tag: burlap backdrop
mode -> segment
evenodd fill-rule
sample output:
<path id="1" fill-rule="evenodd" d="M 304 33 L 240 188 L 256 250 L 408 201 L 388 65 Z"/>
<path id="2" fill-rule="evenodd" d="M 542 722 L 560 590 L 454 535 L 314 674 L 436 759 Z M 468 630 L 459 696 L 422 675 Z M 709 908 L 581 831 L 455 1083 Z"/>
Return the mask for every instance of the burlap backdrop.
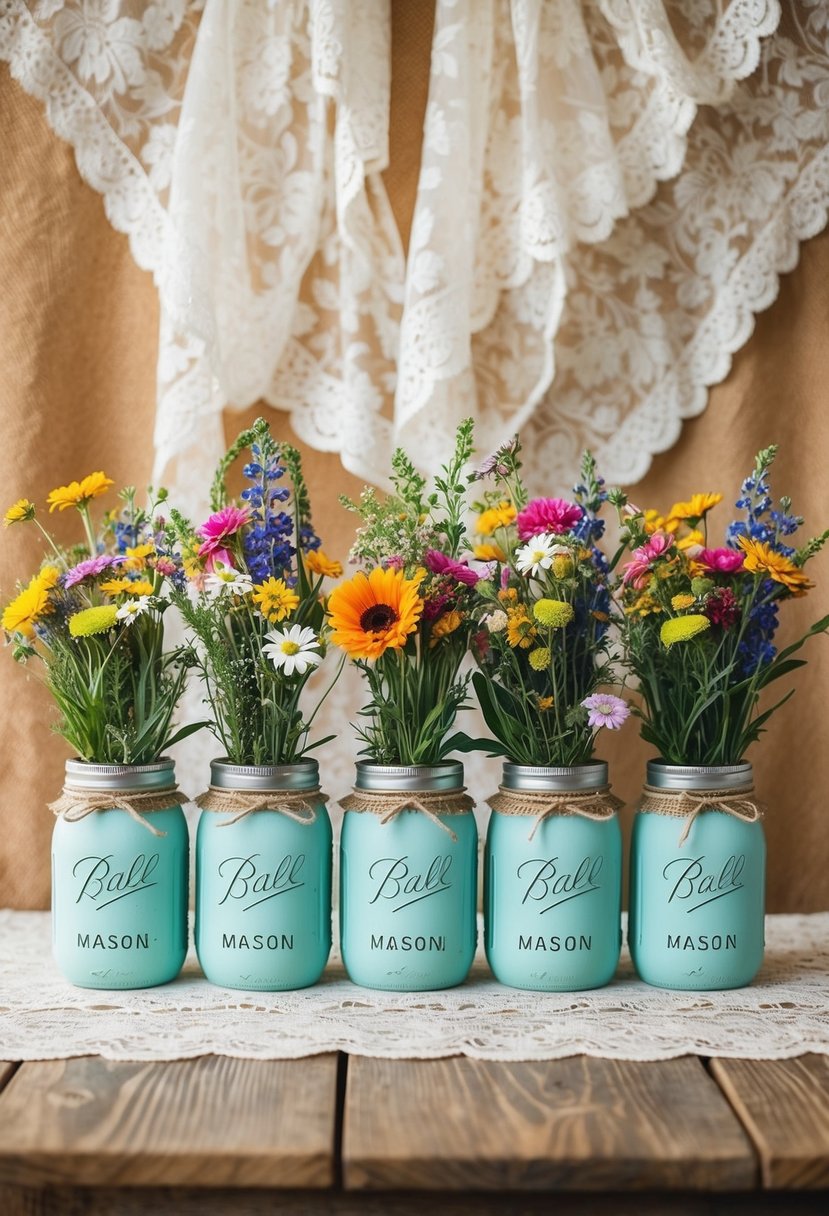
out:
<path id="1" fill-rule="evenodd" d="M 0 398 L 4 430 L 0 453 L 0 486 L 4 505 L 25 494 L 42 502 L 51 487 L 101 467 L 118 482 L 144 483 L 150 471 L 158 307 L 151 277 L 135 268 L 125 239 L 109 227 L 100 197 L 81 182 L 70 149 L 48 129 L 41 107 L 12 81 L 4 65 L 0 70 Z M 826 464 L 829 449 L 826 386 L 829 381 L 829 233 L 803 246 L 799 268 L 783 280 L 777 304 L 759 317 L 754 337 L 735 359 L 730 377 L 712 391 L 706 413 L 686 425 L 678 445 L 658 458 L 634 496 L 639 503 L 664 507 L 696 489 L 735 489 L 757 449 L 773 441 L 782 444 L 775 482 L 796 495 L 796 506 L 816 528 L 829 522 Z M 829 776 L 828 715 L 829 641 L 818 638 L 811 646 L 809 667 L 794 701 L 781 712 L 753 754 L 759 790 L 769 804 L 769 908 L 773 911 L 817 910 L 829 906 L 829 843 L 825 802 Z M 0 904 L 33 908 L 48 905 L 51 816 L 44 805 L 60 788 L 65 747 L 47 729 L 51 706 L 36 681 L 15 668 L 7 653 L 0 663 L 0 713 L 4 742 L 0 781 Z M 431 39 L 431 3 L 394 4 L 391 167 L 385 178 L 402 233 L 407 238 L 414 198 Z M 602 748 L 613 767 L 614 786 L 628 801 L 628 822 L 648 752 L 629 729 Z M 9 598 L 17 575 L 32 566 L 32 532 L 18 527 L 0 537 L 0 596 Z M 336 492 L 359 489 L 334 456 L 308 452 L 310 486 L 332 504 Z M 824 587 L 786 610 L 784 638 L 826 610 L 829 560 L 824 554 L 810 569 Z M 338 507 L 319 523 L 329 552 L 344 555 L 352 522 Z M 276 431 L 287 435 L 288 421 L 273 414 Z M 241 420 L 232 415 L 227 430 L 234 433 Z M 714 520 L 728 518 L 725 504 Z"/>

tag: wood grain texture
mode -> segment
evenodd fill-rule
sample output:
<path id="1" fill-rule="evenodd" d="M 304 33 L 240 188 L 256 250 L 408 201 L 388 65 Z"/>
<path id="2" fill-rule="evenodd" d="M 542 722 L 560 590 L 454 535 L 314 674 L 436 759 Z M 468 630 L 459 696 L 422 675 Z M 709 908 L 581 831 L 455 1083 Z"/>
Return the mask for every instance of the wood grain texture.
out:
<path id="1" fill-rule="evenodd" d="M 584 1191 L 658 1188 L 735 1192 L 753 1187 L 757 1176 L 756 1160 L 749 1141 L 721 1092 L 695 1057 L 652 1063 L 617 1062 L 580 1057 L 545 1063 L 491 1063 L 459 1058 L 429 1061 L 388 1061 L 354 1058 L 349 1061 L 343 1135 L 343 1178 L 346 1189 L 519 1190 L 559 1189 Z"/>
<path id="2" fill-rule="evenodd" d="M 113 1063 L 96 1057 L 23 1064 L 0 1096 L 0 1183 L 39 1186 L 67 1183 L 85 1186 L 189 1185 L 195 1187 L 327 1187 L 333 1183 L 336 1092 L 336 1055 L 293 1061 L 250 1061 L 211 1056 L 169 1063 Z"/>
<path id="3" fill-rule="evenodd" d="M 717 1059 L 711 1062 L 711 1070 L 752 1139 L 760 1159 L 763 1184 L 767 1188 L 785 1189 L 829 1188 L 829 1057 L 814 1054 L 786 1060 L 762 1061 Z"/>
<path id="4" fill-rule="evenodd" d="M 370 1192 L 243 1190 L 191 1190 L 153 1188 L 73 1190 L 52 1187 L 41 1191 L 19 1189 L 5 1192 L 0 1187 L 0 1212 L 5 1216 L 149 1216 L 276 1216 L 424 1216 L 424 1196 Z M 428 1216 L 668 1216 L 784 1216 L 826 1216 L 825 1197 L 813 1193 L 771 1192 L 737 1195 L 680 1195 L 673 1191 L 669 1197 L 664 1194 L 558 1194 L 552 1204 L 549 1194 L 517 1194 L 435 1195 L 428 1198 Z"/>

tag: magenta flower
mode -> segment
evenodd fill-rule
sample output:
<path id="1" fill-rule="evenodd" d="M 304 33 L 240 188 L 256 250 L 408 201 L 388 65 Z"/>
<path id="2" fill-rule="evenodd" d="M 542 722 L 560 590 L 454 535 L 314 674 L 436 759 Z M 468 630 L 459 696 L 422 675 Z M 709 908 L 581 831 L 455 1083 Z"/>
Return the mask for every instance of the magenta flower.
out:
<path id="1" fill-rule="evenodd" d="M 625 564 L 622 570 L 622 580 L 624 584 L 631 585 L 639 591 L 645 586 L 650 576 L 651 563 L 666 552 L 674 542 L 673 536 L 665 532 L 657 531 L 652 534 L 646 543 L 633 551 L 630 561 Z"/>
<path id="2" fill-rule="evenodd" d="M 425 599 L 422 614 L 424 621 L 428 621 L 432 622 L 436 620 L 446 612 L 450 606 L 451 602 L 450 596 L 444 592 L 442 592 L 434 596 Z"/>
<path id="3" fill-rule="evenodd" d="M 583 509 L 576 504 L 560 498 L 538 498 L 530 501 L 516 516 L 516 523 L 520 539 L 525 541 L 542 533 L 562 534 L 571 530 L 583 516 Z"/>
<path id="4" fill-rule="evenodd" d="M 464 562 L 460 562 L 437 550 L 429 549 L 425 556 L 425 563 L 429 570 L 436 574 L 448 576 L 467 586 L 474 586 L 479 580 L 479 575 Z"/>
<path id="5" fill-rule="evenodd" d="M 742 552 L 727 548 L 710 549 L 704 548 L 694 556 L 694 561 L 700 564 L 708 571 L 723 573 L 735 573 L 743 570 L 744 556 Z"/>
<path id="6" fill-rule="evenodd" d="M 216 554 L 220 549 L 227 553 L 226 540 L 239 531 L 250 519 L 248 510 L 230 505 L 211 515 L 197 530 L 197 535 L 204 541 L 198 550 L 198 556 L 205 557 Z M 216 559 L 225 561 L 224 557 L 220 558 Z"/>
<path id="7" fill-rule="evenodd" d="M 630 708 L 624 700 L 611 694 L 599 693 L 590 696 L 581 702 L 581 706 L 588 710 L 588 726 L 595 728 L 605 727 L 611 730 L 619 729 L 630 714 Z"/>
<path id="8" fill-rule="evenodd" d="M 82 561 L 68 570 L 63 577 L 63 586 L 69 588 L 89 579 L 94 578 L 113 566 L 120 564 L 126 559 L 122 556 L 99 555 Z"/>

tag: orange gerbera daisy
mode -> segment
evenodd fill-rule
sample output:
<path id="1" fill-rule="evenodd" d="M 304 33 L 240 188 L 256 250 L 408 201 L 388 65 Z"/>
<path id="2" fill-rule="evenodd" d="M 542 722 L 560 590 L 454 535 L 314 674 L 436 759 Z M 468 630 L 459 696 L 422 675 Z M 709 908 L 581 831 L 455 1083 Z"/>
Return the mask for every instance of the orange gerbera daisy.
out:
<path id="1" fill-rule="evenodd" d="M 329 597 L 328 610 L 332 631 L 332 640 L 353 658 L 377 659 L 388 649 L 402 649 L 409 635 L 415 631 L 423 609 L 423 602 L 419 594 L 419 586 L 423 575 L 419 573 L 414 579 L 406 579 L 403 571 L 377 567 L 368 576 L 361 572 L 334 589 Z"/>
<path id="2" fill-rule="evenodd" d="M 744 569 L 752 573 L 763 574 L 784 586 L 794 596 L 803 595 L 814 586 L 800 568 L 788 557 L 775 551 L 766 543 L 754 540 L 746 536 L 738 536 L 738 544 L 745 554 Z"/>

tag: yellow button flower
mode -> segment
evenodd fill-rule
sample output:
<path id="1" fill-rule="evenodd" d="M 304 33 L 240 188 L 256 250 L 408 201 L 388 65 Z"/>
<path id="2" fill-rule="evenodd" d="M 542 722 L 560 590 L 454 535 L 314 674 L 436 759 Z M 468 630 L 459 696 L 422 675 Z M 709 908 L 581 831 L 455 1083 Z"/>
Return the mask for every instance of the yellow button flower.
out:
<path id="1" fill-rule="evenodd" d="M 662 625 L 660 631 L 660 639 L 666 647 L 689 640 L 710 628 L 710 620 L 702 614 L 689 614 L 689 615 L 668 619 Z"/>

